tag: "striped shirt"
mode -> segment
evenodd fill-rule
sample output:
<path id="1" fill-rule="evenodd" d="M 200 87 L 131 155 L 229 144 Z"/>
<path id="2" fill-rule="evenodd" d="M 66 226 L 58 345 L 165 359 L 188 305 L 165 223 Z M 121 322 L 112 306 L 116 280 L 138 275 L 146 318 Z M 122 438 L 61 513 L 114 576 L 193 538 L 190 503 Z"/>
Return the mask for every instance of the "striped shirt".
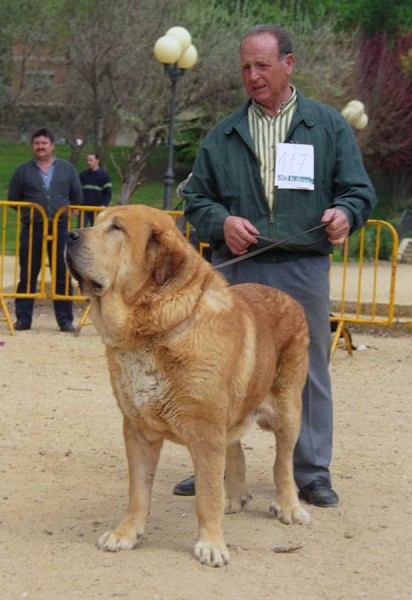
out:
<path id="1" fill-rule="evenodd" d="M 297 97 L 296 88 L 292 87 L 292 95 L 285 101 L 281 105 L 276 115 L 272 117 L 265 112 L 262 106 L 253 100 L 248 111 L 248 120 L 250 133 L 255 146 L 255 150 L 260 163 L 260 172 L 266 198 L 272 213 L 274 209 L 275 195 L 275 188 L 274 184 L 276 153 L 277 144 L 285 141 L 293 116 L 297 108 Z"/>

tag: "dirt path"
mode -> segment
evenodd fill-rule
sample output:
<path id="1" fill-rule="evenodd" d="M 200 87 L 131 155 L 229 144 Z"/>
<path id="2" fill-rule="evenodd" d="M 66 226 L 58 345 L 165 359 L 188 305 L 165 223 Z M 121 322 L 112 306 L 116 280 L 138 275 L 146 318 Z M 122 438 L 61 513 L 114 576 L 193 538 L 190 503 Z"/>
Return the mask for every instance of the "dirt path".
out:
<path id="1" fill-rule="evenodd" d="M 198 564 L 190 554 L 196 538 L 196 523 L 193 499 L 172 496 L 173 484 L 192 472 L 191 462 L 186 449 L 166 443 L 154 487 L 152 511 L 142 545 L 134 551 L 108 555 L 95 549 L 96 537 L 117 523 L 125 510 L 127 498 L 127 472 L 122 440 L 120 414 L 112 398 L 102 346 L 92 326 L 85 327 L 79 338 L 59 332 L 48 308 L 40 305 L 36 309 L 34 330 L 9 336 L 3 322 L 0 327 L 0 384 L 1 393 L 0 464 L 0 597 L 4 600 L 27 598 L 31 600 L 92 600 L 125 597 L 141 600 L 329 600 L 366 598 L 372 600 L 404 600 L 412 598 L 412 392 L 412 335 L 396 338 L 355 333 L 357 344 L 367 344 L 367 350 L 350 357 L 342 350 L 336 352 L 331 369 L 335 393 L 335 431 L 334 486 L 342 501 L 338 509 L 311 509 L 311 526 L 283 526 L 267 513 L 272 496 L 271 475 L 274 447 L 272 436 L 253 429 L 244 440 L 248 464 L 248 481 L 254 498 L 243 514 L 225 516 L 226 541 L 230 544 L 232 563 L 226 568 L 213 570 Z M 293 552 L 274 552 L 292 548 Z"/>

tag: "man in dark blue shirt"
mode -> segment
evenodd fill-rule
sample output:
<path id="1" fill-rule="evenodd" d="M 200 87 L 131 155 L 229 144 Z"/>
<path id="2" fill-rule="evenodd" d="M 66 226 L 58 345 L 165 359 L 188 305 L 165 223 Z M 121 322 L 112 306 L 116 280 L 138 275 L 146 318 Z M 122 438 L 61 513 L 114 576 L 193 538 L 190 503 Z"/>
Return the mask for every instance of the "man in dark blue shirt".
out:
<path id="1" fill-rule="evenodd" d="M 112 185 L 109 174 L 99 166 L 100 160 L 99 155 L 94 152 L 87 155 L 87 163 L 89 168 L 81 172 L 79 177 L 82 185 L 84 201 L 84 206 L 108 206 L 112 196 Z M 86 211 L 82 220 L 82 214 L 79 214 L 78 227 L 86 227 L 94 224 L 95 214 L 93 211 Z"/>

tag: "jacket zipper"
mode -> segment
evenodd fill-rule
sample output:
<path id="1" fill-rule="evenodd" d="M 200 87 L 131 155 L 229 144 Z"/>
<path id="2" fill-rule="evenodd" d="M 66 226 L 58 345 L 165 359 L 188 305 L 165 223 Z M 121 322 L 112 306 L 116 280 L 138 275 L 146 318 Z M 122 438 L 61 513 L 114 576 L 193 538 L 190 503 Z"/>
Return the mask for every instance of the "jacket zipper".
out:
<path id="1" fill-rule="evenodd" d="M 269 203 L 266 198 L 262 182 L 259 175 L 259 180 L 263 199 L 264 199 L 268 208 L 269 216 L 269 223 L 270 237 L 274 238 L 274 210 L 270 207 Z M 255 158 L 259 170 L 259 160 L 256 154 L 254 149 L 245 138 L 240 130 L 236 127 L 235 129 L 243 141 L 250 150 Z M 260 176 L 260 169 L 259 174 Z"/>
<path id="2" fill-rule="evenodd" d="M 269 209 L 270 217 L 269 215 L 270 231 L 270 237 L 276 240 L 275 233 L 275 218 L 276 196 L 276 188 L 274 193 L 273 206 L 271 209 L 269 205 Z M 296 128 L 303 120 L 302 116 L 295 124 L 293 128 L 289 130 L 285 143 L 290 143 L 290 139 Z"/>

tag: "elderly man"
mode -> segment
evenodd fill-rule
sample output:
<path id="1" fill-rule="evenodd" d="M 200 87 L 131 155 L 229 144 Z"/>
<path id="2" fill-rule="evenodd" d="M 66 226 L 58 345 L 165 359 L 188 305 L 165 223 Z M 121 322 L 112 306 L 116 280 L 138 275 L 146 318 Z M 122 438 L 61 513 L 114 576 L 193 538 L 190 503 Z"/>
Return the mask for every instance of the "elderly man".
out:
<path id="1" fill-rule="evenodd" d="M 354 231 L 364 225 L 376 203 L 376 197 L 352 131 L 338 111 L 303 97 L 290 82 L 294 61 L 291 38 L 281 26 L 257 25 L 247 32 L 241 43 L 240 62 L 245 89 L 250 98 L 241 109 L 222 120 L 207 135 L 198 153 L 190 180 L 183 191 L 187 204 L 185 216 L 195 227 L 199 239 L 210 243 L 213 250 L 212 262 L 217 265 L 269 244 L 258 239 L 258 235 L 281 241 L 303 233 L 293 244 L 284 244 L 262 254 L 223 268 L 223 272 L 230 283 L 258 283 L 273 286 L 288 293 L 303 305 L 310 330 L 309 373 L 303 396 L 302 426 L 294 457 L 294 471 L 301 498 L 316 506 L 329 507 L 338 505 L 338 496 L 332 488 L 330 471 L 333 421 L 331 388 L 328 367 L 330 351 L 329 298 L 329 254 Z M 195 492 L 194 477 L 177 484 L 173 493 L 189 496 Z M 324 230 L 309 231 L 323 222 Z"/>

